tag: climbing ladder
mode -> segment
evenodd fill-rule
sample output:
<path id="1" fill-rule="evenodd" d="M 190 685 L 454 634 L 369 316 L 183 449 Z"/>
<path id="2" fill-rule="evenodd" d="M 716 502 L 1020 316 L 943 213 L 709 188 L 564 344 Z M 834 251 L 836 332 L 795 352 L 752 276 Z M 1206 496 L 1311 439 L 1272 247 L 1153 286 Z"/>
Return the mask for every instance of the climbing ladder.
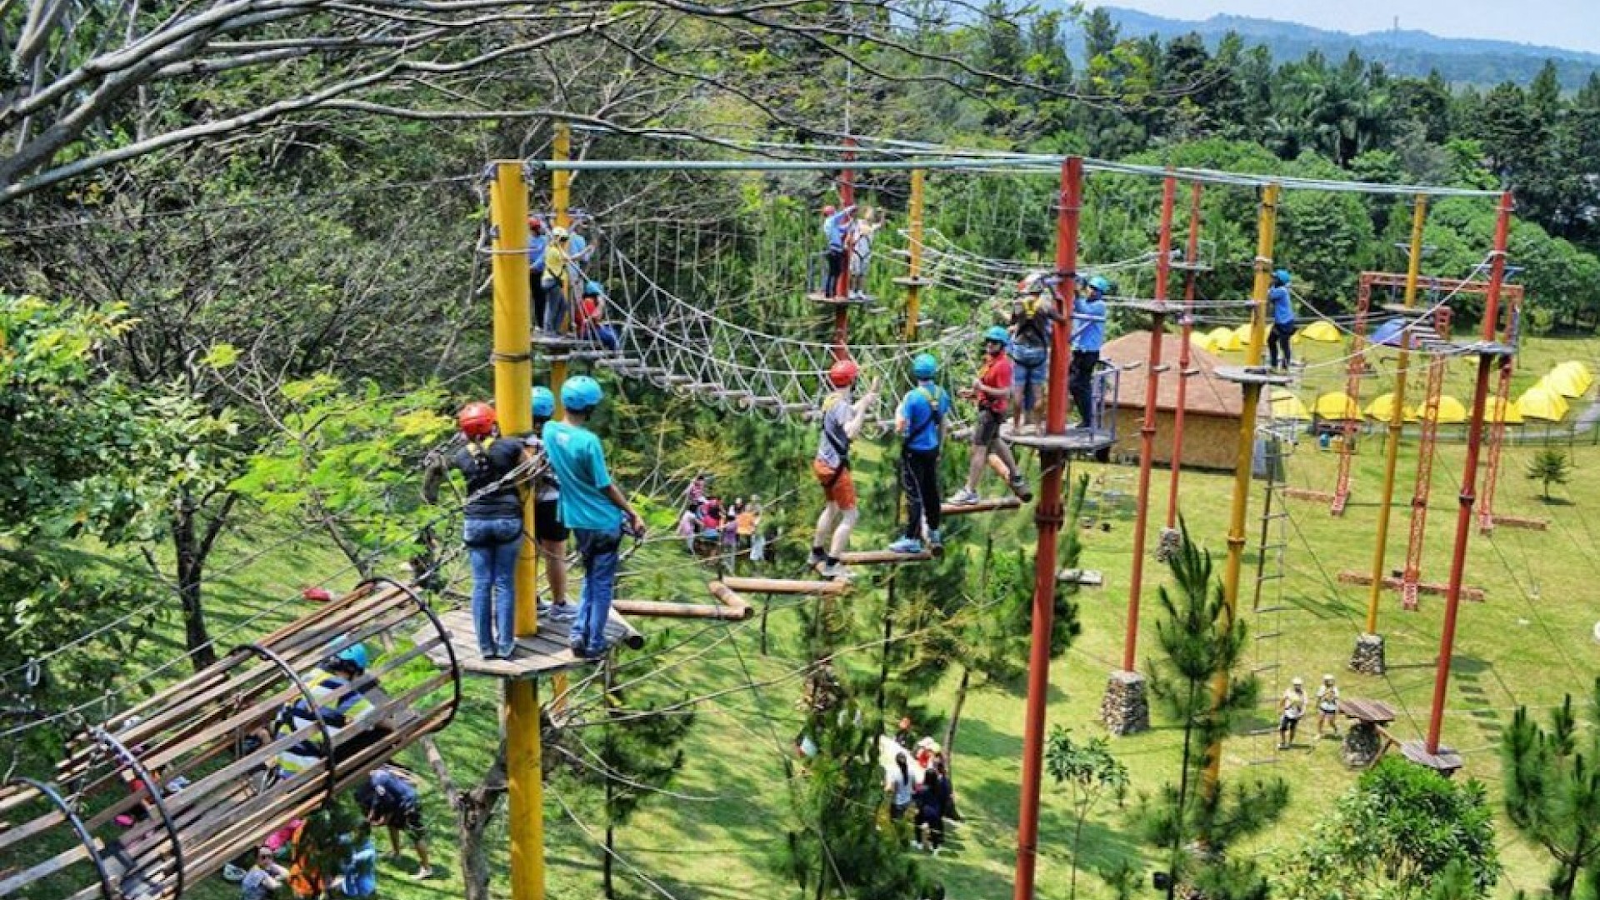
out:
<path id="1" fill-rule="evenodd" d="M 1424 406 L 1421 418 L 1419 448 L 1406 560 L 1402 574 L 1401 595 L 1403 607 L 1408 610 L 1417 610 L 1420 585 L 1420 570 L 1437 439 L 1440 400 L 1449 357 L 1443 352 L 1434 352 L 1429 358 Z M 1432 335 L 1420 337 L 1425 348 L 1430 344 L 1430 337 L 1441 343 L 1448 339 L 1450 316 L 1449 307 L 1440 307 L 1435 314 Z"/>
<path id="2" fill-rule="evenodd" d="M 1356 311 L 1346 375 L 1346 394 L 1356 407 L 1341 423 L 1341 438 L 1338 450 L 1339 457 L 1335 488 L 1329 512 L 1335 516 L 1343 516 L 1349 499 L 1353 458 L 1356 454 L 1358 432 L 1363 423 L 1360 418 L 1361 387 L 1367 373 L 1367 361 L 1365 352 L 1367 323 L 1371 298 L 1371 282 L 1364 273 L 1358 288 Z"/>
<path id="3" fill-rule="evenodd" d="M 1285 494 L 1287 460 L 1296 445 L 1300 424 L 1291 419 L 1271 417 L 1271 403 L 1264 400 L 1261 407 L 1267 414 L 1258 426 L 1255 474 L 1263 483 L 1263 500 L 1256 547 L 1256 566 L 1251 599 L 1251 612 L 1253 616 L 1251 673 L 1262 681 L 1267 688 L 1264 692 L 1267 724 L 1251 730 L 1253 755 L 1247 762 L 1251 765 L 1276 763 L 1277 706 L 1283 688 L 1281 640 L 1288 626 L 1284 617 L 1294 609 L 1285 596 L 1290 513 Z M 1262 746 L 1265 741 L 1272 741 L 1269 751 Z"/>

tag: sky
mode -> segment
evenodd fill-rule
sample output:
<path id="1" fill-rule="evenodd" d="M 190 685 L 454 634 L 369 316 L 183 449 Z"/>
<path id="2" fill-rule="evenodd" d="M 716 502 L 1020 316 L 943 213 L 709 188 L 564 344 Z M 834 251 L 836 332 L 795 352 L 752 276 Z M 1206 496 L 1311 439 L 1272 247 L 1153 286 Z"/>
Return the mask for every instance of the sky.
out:
<path id="1" fill-rule="evenodd" d="M 1506 40 L 1600 53 L 1600 0 L 1449 0 L 1345 0 L 1336 3 L 1325 0 L 1111 0 L 1104 5 L 1131 8 L 1171 18 L 1199 21 L 1220 13 L 1295 22 L 1322 28 L 1357 33 L 1388 30 L 1398 15 L 1400 28 L 1428 31 L 1441 36 Z"/>

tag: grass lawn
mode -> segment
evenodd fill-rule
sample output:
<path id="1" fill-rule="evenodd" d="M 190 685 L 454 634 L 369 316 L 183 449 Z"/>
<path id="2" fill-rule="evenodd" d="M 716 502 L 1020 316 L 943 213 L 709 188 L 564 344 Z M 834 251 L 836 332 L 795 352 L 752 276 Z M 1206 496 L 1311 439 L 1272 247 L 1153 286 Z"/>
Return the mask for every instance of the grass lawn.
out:
<path id="1" fill-rule="evenodd" d="M 660 700 L 730 691 L 700 704 L 674 798 L 655 797 L 618 836 L 620 894 L 629 897 L 661 896 L 626 870 L 633 865 L 677 898 L 798 897 L 797 891 L 767 864 L 786 827 L 788 799 L 782 762 L 798 726 L 800 648 L 794 602 L 776 598 L 770 615 L 770 654 L 761 654 L 759 621 L 711 624 L 641 621 L 641 628 L 676 647 L 662 657 L 666 668 L 635 695 Z M 1518 705 L 1549 708 L 1600 673 L 1600 647 L 1591 634 L 1600 612 L 1589 578 L 1600 579 L 1592 514 L 1600 508 L 1600 452 L 1586 439 L 1571 448 L 1575 477 L 1548 505 L 1521 472 L 1537 446 L 1507 448 L 1497 506 L 1501 512 L 1549 518 L 1549 531 L 1499 530 L 1470 540 L 1467 583 L 1487 590 L 1487 602 L 1463 604 L 1444 728 L 1444 739 L 1467 759 L 1464 776 L 1482 780 L 1499 803 L 1498 734 Z M 1426 728 L 1444 600 L 1424 595 L 1419 611 L 1405 612 L 1392 592 L 1383 598 L 1379 630 L 1387 636 L 1390 673 L 1377 679 L 1347 673 L 1346 662 L 1365 615 L 1367 589 L 1338 584 L 1338 572 L 1371 568 L 1382 454 L 1377 438 L 1361 443 L 1351 507 L 1341 519 L 1314 502 L 1293 502 L 1287 522 L 1287 575 L 1280 588 L 1290 612 L 1249 616 L 1253 633 L 1282 632 L 1257 644 L 1266 698 L 1273 703 L 1293 674 L 1313 685 L 1324 672 L 1336 673 L 1345 695 L 1381 699 L 1401 711 L 1393 730 L 1401 737 L 1420 737 Z M 1007 898 L 1014 860 L 1024 697 L 1013 689 L 984 685 L 969 697 L 957 743 L 954 784 L 967 822 L 953 831 L 952 850 L 924 864 L 959 898 Z M 1052 670 L 1049 721 L 1092 736 L 1107 673 L 1118 663 L 1124 632 L 1132 532 L 1130 509 L 1083 533 L 1085 566 L 1105 572 L 1106 586 L 1079 595 L 1084 634 Z M 1308 719 L 1295 749 L 1278 753 L 1271 737 L 1239 737 L 1225 745 L 1224 779 L 1283 778 L 1292 784 L 1292 804 L 1282 823 L 1246 852 L 1293 853 L 1316 820 L 1353 781 L 1333 741 L 1318 742 Z M 257 634 L 296 608 L 274 609 L 310 572 L 337 569 L 339 560 L 310 543 L 284 548 L 211 589 L 213 627 Z M 590 793 L 557 776 L 547 792 L 545 812 L 549 897 L 599 897 L 599 815 Z M 473 680 L 460 716 L 439 741 L 460 783 L 476 782 L 497 742 L 497 684 Z M 453 821 L 436 789 L 425 797 L 440 878 L 421 884 L 406 880 L 415 859 L 383 862 L 380 897 L 431 900 L 460 896 Z M 1453 442 L 1441 445 L 1431 499 L 1423 578 L 1445 580 L 1464 448 Z M 627 568 L 650 576 L 623 595 L 700 600 L 707 573 L 688 560 L 675 540 L 648 546 Z M 1181 490 L 1189 528 L 1222 561 L 1231 478 L 1221 473 L 1185 473 Z M 1134 791 L 1151 791 L 1177 775 L 1178 733 L 1158 717 L 1154 731 L 1117 740 L 1112 748 L 1131 769 Z M 1070 813 L 1066 795 L 1045 786 L 1038 896 L 1068 896 Z M 1143 854 L 1115 808 L 1101 811 L 1084 833 L 1085 866 Z M 1541 885 L 1546 868 L 1541 856 L 1515 838 L 1502 818 L 1499 830 L 1506 871 L 1497 896 Z M 1025 512 L 958 519 L 947 540 L 956 546 L 994 528 L 999 546 L 1030 543 L 1033 523 Z M 876 669 L 873 637 L 884 593 L 867 581 L 851 594 L 862 648 L 844 655 L 848 665 Z M 1529 341 L 1517 392 L 1560 359 L 1596 360 L 1596 341 Z M 1402 452 L 1387 567 L 1404 562 L 1415 440 L 1408 437 Z M 1337 459 L 1306 439 L 1288 462 L 1293 485 L 1331 489 Z M 1337 347 L 1301 346 L 1314 363 L 1302 392 L 1306 399 L 1343 385 Z M 1132 468 L 1078 463 L 1073 470 L 1090 472 L 1099 499 L 1135 488 Z M 497 895 L 505 896 L 506 834 L 503 816 L 491 829 Z M 220 569 L 270 543 L 263 533 L 224 546 Z M 1166 572 L 1152 562 L 1146 568 L 1144 607 L 1151 618 Z M 237 889 L 214 878 L 191 892 L 198 898 L 234 897 Z M 1468 402 L 1469 371 L 1456 362 L 1448 390 Z M 885 523 L 872 522 L 857 532 L 858 548 L 883 540 Z M 928 706 L 948 710 L 958 673 L 953 671 Z M 1084 898 L 1109 897 L 1097 877 L 1083 875 L 1078 890 Z M 1263 491 L 1258 483 L 1251 491 L 1250 541 L 1254 544 Z M 1155 478 L 1151 503 L 1156 519 L 1165 508 L 1166 479 Z M 1141 628 L 1141 661 L 1155 648 L 1153 618 Z M 1247 557 L 1241 605 L 1251 605 L 1254 553 Z M 594 715 L 596 698 L 589 691 L 574 698 L 580 714 Z M 414 771 L 429 772 L 419 752 L 408 749 L 402 758 Z M 629 678 L 630 655 L 623 653 L 618 678 Z"/>

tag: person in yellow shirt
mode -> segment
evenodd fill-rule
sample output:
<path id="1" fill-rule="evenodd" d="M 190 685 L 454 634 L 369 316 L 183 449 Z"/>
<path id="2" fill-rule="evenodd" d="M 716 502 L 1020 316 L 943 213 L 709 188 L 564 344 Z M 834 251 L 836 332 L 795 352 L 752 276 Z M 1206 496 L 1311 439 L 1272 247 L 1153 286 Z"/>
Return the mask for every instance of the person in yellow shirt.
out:
<path id="1" fill-rule="evenodd" d="M 544 321 L 540 325 L 546 334 L 557 335 L 562 333 L 568 310 L 567 300 L 570 278 L 570 261 L 568 252 L 570 237 L 568 230 L 562 227 L 552 229 L 545 251 L 544 264 L 544 274 L 541 284 L 546 296 Z"/>

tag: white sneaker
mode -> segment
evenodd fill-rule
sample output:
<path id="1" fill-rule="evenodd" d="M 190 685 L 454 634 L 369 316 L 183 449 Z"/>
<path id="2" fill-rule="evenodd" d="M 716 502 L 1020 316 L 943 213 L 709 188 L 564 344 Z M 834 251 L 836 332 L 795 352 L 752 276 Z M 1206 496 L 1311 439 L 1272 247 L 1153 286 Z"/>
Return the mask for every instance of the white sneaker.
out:
<path id="1" fill-rule="evenodd" d="M 966 489 L 962 489 L 950 497 L 946 502 L 951 505 L 962 506 L 977 505 L 981 499 L 979 495 L 974 491 Z"/>
<path id="2" fill-rule="evenodd" d="M 921 851 L 923 848 L 922 844 L 918 841 L 913 840 L 911 843 L 911 846 L 914 850 Z"/>
<path id="3" fill-rule="evenodd" d="M 845 564 L 840 562 L 823 565 L 819 571 L 819 573 L 822 577 L 833 580 L 848 580 L 854 577 Z"/>
<path id="4" fill-rule="evenodd" d="M 548 610 L 542 610 L 540 615 L 545 615 L 555 622 L 570 622 L 574 620 L 577 614 L 575 606 L 569 602 L 557 604 L 550 604 Z"/>

